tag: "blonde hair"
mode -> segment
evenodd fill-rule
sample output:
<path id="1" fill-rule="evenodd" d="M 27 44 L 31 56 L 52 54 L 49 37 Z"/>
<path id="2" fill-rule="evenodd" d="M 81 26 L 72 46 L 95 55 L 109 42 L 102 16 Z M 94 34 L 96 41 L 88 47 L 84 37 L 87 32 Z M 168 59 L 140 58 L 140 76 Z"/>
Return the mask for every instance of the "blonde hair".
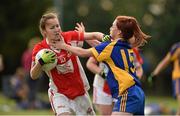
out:
<path id="1" fill-rule="evenodd" d="M 50 19 L 52 19 L 57 18 L 58 20 L 58 14 L 55 12 L 45 12 L 47 13 L 43 14 L 40 20 L 39 27 L 41 33 L 44 37 L 43 30 L 45 30 L 46 21 Z"/>
<path id="2" fill-rule="evenodd" d="M 144 43 L 148 41 L 146 40 L 152 36 L 147 35 L 141 31 L 143 30 L 140 29 L 140 27 L 137 21 L 134 17 L 126 16 L 117 16 L 116 18 L 117 22 L 116 24 L 118 29 L 121 30 L 122 35 L 122 39 L 123 38 L 126 40 L 128 40 L 133 37 L 135 38 L 135 42 L 131 45 L 134 47 L 138 47 L 142 45 L 144 45 Z"/>

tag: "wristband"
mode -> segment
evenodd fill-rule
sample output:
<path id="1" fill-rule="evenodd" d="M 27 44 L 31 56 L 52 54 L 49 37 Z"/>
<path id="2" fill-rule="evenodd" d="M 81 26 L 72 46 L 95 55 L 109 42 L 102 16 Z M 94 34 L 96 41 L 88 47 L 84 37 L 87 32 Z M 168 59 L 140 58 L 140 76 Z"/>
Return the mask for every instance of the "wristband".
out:
<path id="1" fill-rule="evenodd" d="M 40 65 L 44 65 L 45 63 L 42 59 L 41 57 L 38 61 L 40 64 Z"/>

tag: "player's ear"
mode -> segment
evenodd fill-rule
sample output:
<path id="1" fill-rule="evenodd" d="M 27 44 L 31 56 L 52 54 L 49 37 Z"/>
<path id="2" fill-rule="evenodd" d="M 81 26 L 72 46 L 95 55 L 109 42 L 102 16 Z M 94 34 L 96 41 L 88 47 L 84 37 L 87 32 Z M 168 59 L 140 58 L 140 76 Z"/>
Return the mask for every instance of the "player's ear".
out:
<path id="1" fill-rule="evenodd" d="M 46 37 L 46 31 L 44 30 L 42 30 L 40 31 L 43 37 Z"/>
<path id="2" fill-rule="evenodd" d="M 43 31 L 42 33 L 43 37 L 46 37 L 46 32 Z"/>
<path id="3" fill-rule="evenodd" d="M 122 31 L 120 30 L 119 29 L 118 34 L 121 38 Z"/>

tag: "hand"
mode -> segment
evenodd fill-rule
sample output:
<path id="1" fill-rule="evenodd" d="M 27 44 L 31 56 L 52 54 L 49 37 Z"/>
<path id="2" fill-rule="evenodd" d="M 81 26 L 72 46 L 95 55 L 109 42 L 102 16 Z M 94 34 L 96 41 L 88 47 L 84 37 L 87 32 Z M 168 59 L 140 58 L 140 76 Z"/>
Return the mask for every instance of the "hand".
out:
<path id="1" fill-rule="evenodd" d="M 49 43 L 49 45 L 53 48 L 57 50 L 64 49 L 66 44 L 64 40 L 65 39 L 60 39 L 62 40 L 55 40 Z"/>
<path id="2" fill-rule="evenodd" d="M 40 59 L 38 60 L 41 65 L 42 65 L 55 62 L 56 56 L 57 55 L 53 52 L 49 51 L 44 51 L 44 53 L 42 53 L 42 55 Z"/>
<path id="3" fill-rule="evenodd" d="M 106 75 L 103 69 L 102 72 L 101 71 L 100 76 L 104 79 L 106 79 Z"/>
<path id="4" fill-rule="evenodd" d="M 109 35 L 104 35 L 102 39 L 102 42 L 109 41 L 111 41 L 111 36 Z"/>
<path id="5" fill-rule="evenodd" d="M 107 77 L 107 73 L 106 75 L 104 68 L 100 73 L 99 75 L 104 79 L 108 78 Z"/>
<path id="6" fill-rule="evenodd" d="M 149 77 L 148 75 L 148 82 L 151 87 L 153 83 L 153 77 L 154 79 L 155 75 L 151 73 Z"/>
<path id="7" fill-rule="evenodd" d="M 80 23 L 76 23 L 77 26 L 75 28 L 76 31 L 81 32 L 85 32 L 85 28 L 82 22 Z"/>
<path id="8" fill-rule="evenodd" d="M 99 65 L 102 69 L 100 73 L 100 76 L 105 79 L 107 78 L 107 75 L 109 71 L 109 69 L 106 64 L 102 63 L 99 64 Z"/>

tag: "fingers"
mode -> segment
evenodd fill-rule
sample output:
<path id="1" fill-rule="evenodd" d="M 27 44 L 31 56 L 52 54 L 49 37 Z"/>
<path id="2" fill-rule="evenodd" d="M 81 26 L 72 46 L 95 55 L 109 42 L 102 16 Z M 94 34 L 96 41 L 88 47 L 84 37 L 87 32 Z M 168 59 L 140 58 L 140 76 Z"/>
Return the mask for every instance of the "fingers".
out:
<path id="1" fill-rule="evenodd" d="M 45 51 L 45 54 L 50 57 L 53 57 L 57 55 L 52 51 Z"/>
<path id="2" fill-rule="evenodd" d="M 76 31 L 83 32 L 85 31 L 85 28 L 82 22 L 80 23 L 76 23 L 77 26 L 75 28 Z"/>
<path id="3" fill-rule="evenodd" d="M 49 52 L 47 55 L 47 56 L 49 60 L 47 63 L 53 63 L 55 60 L 57 58 L 55 53 L 53 52 Z"/>
<path id="4" fill-rule="evenodd" d="M 81 25 L 78 23 L 76 23 L 76 25 L 75 30 L 80 31 L 82 31 L 80 29 Z"/>
<path id="5" fill-rule="evenodd" d="M 75 24 L 79 27 L 81 27 L 81 24 L 77 23 Z"/>
<path id="6" fill-rule="evenodd" d="M 79 27 L 75 27 L 75 30 L 78 31 L 80 30 Z"/>
<path id="7" fill-rule="evenodd" d="M 50 53 L 48 52 L 50 51 L 45 51 L 46 54 Z"/>
<path id="8" fill-rule="evenodd" d="M 102 39 L 103 42 L 108 41 L 112 40 L 111 39 L 111 36 L 109 35 L 104 35 L 104 37 Z"/>
<path id="9" fill-rule="evenodd" d="M 85 32 L 85 27 L 83 23 L 81 21 L 81 26 Z"/>
<path id="10" fill-rule="evenodd" d="M 81 26 L 84 27 L 84 25 L 81 21 Z"/>

